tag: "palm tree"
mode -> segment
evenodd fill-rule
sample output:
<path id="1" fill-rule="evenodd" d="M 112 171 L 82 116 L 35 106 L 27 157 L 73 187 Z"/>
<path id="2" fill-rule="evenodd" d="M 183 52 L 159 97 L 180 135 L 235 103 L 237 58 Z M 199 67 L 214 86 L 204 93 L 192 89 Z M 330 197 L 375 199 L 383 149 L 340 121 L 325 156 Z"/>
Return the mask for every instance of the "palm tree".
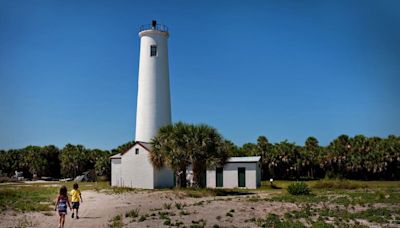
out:
<path id="1" fill-rule="evenodd" d="M 67 144 L 61 151 L 59 157 L 60 158 L 61 174 L 65 177 L 74 177 L 83 172 L 87 170 L 87 166 L 89 162 L 87 151 L 87 150 L 84 146 L 80 145 L 75 145 Z"/>
<path id="2" fill-rule="evenodd" d="M 228 156 L 228 150 L 226 144 L 221 136 L 216 129 L 204 124 L 200 125 L 195 125 L 178 122 L 178 123 L 160 128 L 158 133 L 152 141 L 153 149 L 150 154 L 150 159 L 153 165 L 159 168 L 166 165 L 172 168 L 178 176 L 178 187 L 186 187 L 186 169 L 191 163 L 193 168 L 194 180 L 197 186 L 201 187 L 205 186 L 204 175 L 207 167 L 210 167 L 224 164 Z"/>
<path id="3" fill-rule="evenodd" d="M 189 145 L 188 149 L 191 149 L 190 153 L 191 161 L 193 169 L 194 179 L 196 186 L 201 187 L 205 187 L 205 175 L 207 167 L 215 167 L 219 165 L 223 165 L 226 161 L 228 157 L 228 151 L 225 146 L 222 136 L 218 133 L 216 129 L 211 127 L 207 125 L 202 124 L 200 125 L 189 125 Z"/>
<path id="4" fill-rule="evenodd" d="M 261 156 L 262 174 L 262 178 L 263 180 L 267 179 L 268 175 L 268 160 L 267 156 L 271 149 L 271 145 L 268 140 L 265 136 L 259 136 L 257 139 L 257 150 L 258 150 L 257 154 Z"/>
<path id="5" fill-rule="evenodd" d="M 305 166 L 308 167 L 309 172 L 310 172 L 308 176 L 313 179 L 315 178 L 316 171 L 319 165 L 319 159 L 321 155 L 321 148 L 318 141 L 315 137 L 310 136 L 306 139 L 305 144 L 303 150 L 303 156 L 305 161 L 304 162 L 306 163 Z"/>
<path id="6" fill-rule="evenodd" d="M 37 146 L 28 146 L 22 150 L 22 155 L 20 161 L 20 167 L 24 170 L 28 171 L 28 175 L 30 176 L 37 175 L 37 177 L 41 177 L 45 172 L 48 167 L 48 161 L 45 156 L 45 155 L 42 151 L 41 147 Z M 27 172 L 23 174 L 27 175 Z"/>
<path id="7" fill-rule="evenodd" d="M 352 147 L 351 142 L 351 138 L 345 134 L 341 135 L 337 138 L 332 141 L 327 148 L 328 152 L 325 158 L 324 157 L 325 163 L 324 167 L 327 171 L 328 176 L 335 177 L 344 177 L 346 173 L 345 168 L 346 166 L 347 156 L 349 152 Z"/>
<path id="8" fill-rule="evenodd" d="M 190 163 L 190 156 L 187 150 L 188 141 L 188 125 L 180 122 L 173 125 L 170 125 L 160 128 L 156 136 L 152 140 L 153 149 L 150 153 L 150 159 L 153 165 L 158 168 L 165 166 L 172 168 L 178 177 L 177 182 L 177 187 L 186 187 L 186 170 Z"/>

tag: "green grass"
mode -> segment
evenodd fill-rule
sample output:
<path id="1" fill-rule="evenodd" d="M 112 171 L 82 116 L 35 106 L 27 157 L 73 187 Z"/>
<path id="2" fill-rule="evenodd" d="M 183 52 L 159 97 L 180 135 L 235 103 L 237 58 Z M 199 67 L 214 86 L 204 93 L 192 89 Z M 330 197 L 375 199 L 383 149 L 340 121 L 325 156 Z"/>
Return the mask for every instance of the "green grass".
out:
<path id="1" fill-rule="evenodd" d="M 46 182 L 44 183 L 12 183 L 4 185 L 0 185 L 0 212 L 7 210 L 14 210 L 23 212 L 36 211 L 49 211 L 54 210 L 55 200 L 58 194 L 60 186 L 67 185 L 68 191 L 72 189 L 73 182 Z M 107 182 L 80 182 L 79 185 L 81 190 L 85 190 L 112 189 Z"/>
<path id="2" fill-rule="evenodd" d="M 361 206 L 369 204 L 379 203 L 392 204 L 390 205 L 400 204 L 400 187 L 396 188 L 388 187 L 378 188 L 374 187 L 373 189 L 321 189 L 313 190 L 313 195 L 300 195 L 296 196 L 288 194 L 283 191 L 277 192 L 272 193 L 269 198 L 265 199 L 268 201 L 289 202 L 294 203 L 317 203 L 322 202 L 341 205 L 345 206 L 354 205 L 361 205 Z"/>
<path id="3" fill-rule="evenodd" d="M 317 228 L 346 227 L 368 227 L 360 224 L 357 220 L 365 220 L 373 224 L 377 224 L 385 226 L 389 224 L 394 224 L 398 222 L 395 218 L 400 217 L 400 209 L 376 208 L 368 208 L 368 209 L 356 212 L 338 208 L 331 209 L 327 208 L 322 209 L 318 208 L 313 208 L 309 205 L 308 205 L 300 210 L 291 211 L 286 213 L 282 219 L 277 214 L 267 214 L 266 218 L 253 218 L 247 221 L 253 222 L 259 226 L 264 227 L 302 227 L 309 226 Z M 334 225 L 325 222 L 329 219 L 334 221 Z"/>
<path id="4" fill-rule="evenodd" d="M 278 215 L 271 213 L 272 214 L 268 214 L 265 219 L 258 219 L 254 222 L 259 226 L 264 227 L 285 228 L 305 228 L 306 226 L 301 223 L 301 222 L 283 219 L 280 219 Z"/>
<path id="5" fill-rule="evenodd" d="M 122 220 L 122 216 L 121 215 L 117 215 L 110 220 L 109 221 L 108 227 L 113 228 L 119 228 L 123 226 Z"/>
<path id="6" fill-rule="evenodd" d="M 237 195 L 250 192 L 248 191 L 250 190 L 242 189 L 218 189 L 202 188 L 196 189 L 198 188 L 188 188 L 184 189 L 181 188 L 177 189 L 173 189 L 174 193 L 178 195 L 182 195 L 186 197 L 197 198 L 207 197 L 218 196 L 226 196 Z"/>
<path id="7" fill-rule="evenodd" d="M 313 189 L 358 189 L 362 188 L 375 189 L 384 189 L 395 188 L 400 189 L 400 181 L 365 181 L 351 180 L 329 179 L 321 179 L 323 180 L 303 181 L 306 183 Z M 287 189 L 289 185 L 297 181 L 277 180 L 273 182 L 275 186 L 283 189 Z M 282 189 L 272 189 L 269 181 L 262 181 L 262 184 L 260 190 L 268 190 L 279 191 Z"/>
<path id="8" fill-rule="evenodd" d="M 0 187 L 0 212 L 10 209 L 24 212 L 33 211 L 49 211 L 54 209 L 54 201 L 57 195 L 58 188 L 38 188 L 34 186 L 27 186 L 23 187 L 19 186 L 10 188 L 6 187 Z"/>

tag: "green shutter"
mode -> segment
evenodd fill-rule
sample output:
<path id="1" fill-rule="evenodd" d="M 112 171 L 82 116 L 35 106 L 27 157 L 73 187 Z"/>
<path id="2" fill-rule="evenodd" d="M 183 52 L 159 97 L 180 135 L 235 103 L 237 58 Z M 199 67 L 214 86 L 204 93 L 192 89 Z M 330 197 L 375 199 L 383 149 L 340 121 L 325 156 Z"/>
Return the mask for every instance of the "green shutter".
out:
<path id="1" fill-rule="evenodd" d="M 216 187 L 223 187 L 223 168 L 216 168 Z"/>
<path id="2" fill-rule="evenodd" d="M 241 167 L 239 168 L 238 169 L 238 186 L 241 187 L 246 187 L 245 172 L 245 168 Z"/>

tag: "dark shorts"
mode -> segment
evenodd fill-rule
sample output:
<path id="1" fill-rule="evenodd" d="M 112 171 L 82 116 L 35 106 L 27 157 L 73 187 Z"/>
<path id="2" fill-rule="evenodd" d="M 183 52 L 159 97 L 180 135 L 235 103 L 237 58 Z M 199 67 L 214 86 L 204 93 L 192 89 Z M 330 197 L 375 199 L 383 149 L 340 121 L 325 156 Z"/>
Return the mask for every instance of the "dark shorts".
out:
<path id="1" fill-rule="evenodd" d="M 79 209 L 80 202 L 79 204 L 79 202 L 72 202 L 72 209 Z"/>

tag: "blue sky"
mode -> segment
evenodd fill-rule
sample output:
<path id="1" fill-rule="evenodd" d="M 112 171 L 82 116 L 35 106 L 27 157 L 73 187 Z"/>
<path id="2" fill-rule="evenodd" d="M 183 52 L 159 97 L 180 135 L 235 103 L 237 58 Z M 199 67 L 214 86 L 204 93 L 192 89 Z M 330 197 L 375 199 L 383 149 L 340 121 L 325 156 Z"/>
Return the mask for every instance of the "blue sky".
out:
<path id="1" fill-rule="evenodd" d="M 90 148 L 110 149 L 134 139 L 139 47 L 138 28 L 154 19 L 170 27 L 169 50 L 173 122 L 205 123 L 215 127 L 228 139 L 239 145 L 248 142 L 255 142 L 258 136 L 264 135 L 272 142 L 279 142 L 286 139 L 302 145 L 308 136 L 315 136 L 323 146 L 341 134 L 385 137 L 390 134 L 400 135 L 400 1 L 394 1 L 291 1 L 90 1 L 0 0 L 0 149 L 20 148 L 30 144 L 37 145 L 53 144 L 62 147 L 67 143 L 82 144 Z"/>

